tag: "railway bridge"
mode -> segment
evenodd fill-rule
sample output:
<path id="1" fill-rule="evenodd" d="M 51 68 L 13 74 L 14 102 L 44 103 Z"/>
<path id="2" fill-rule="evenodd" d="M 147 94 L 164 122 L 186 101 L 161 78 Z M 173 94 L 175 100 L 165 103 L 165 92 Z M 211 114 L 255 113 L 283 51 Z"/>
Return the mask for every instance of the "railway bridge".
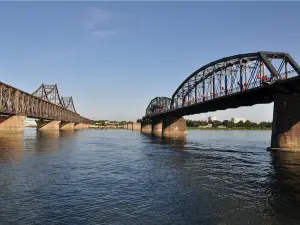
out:
<path id="1" fill-rule="evenodd" d="M 42 84 L 36 91 L 31 94 L 28 93 L 11 86 L 4 83 L 0 82 L 0 130 L 9 131 L 19 131 L 24 129 L 24 121 L 26 117 L 38 119 L 37 122 L 37 129 L 42 130 L 61 130 L 80 129 L 87 128 L 93 121 L 81 116 L 80 114 L 76 112 L 72 97 L 66 97 L 60 96 L 57 85 L 48 85 Z"/>
<path id="2" fill-rule="evenodd" d="M 288 53 L 280 52 L 256 52 L 231 56 L 220 59 L 203 66 L 194 72 L 183 81 L 176 90 L 171 97 L 157 97 L 150 101 L 140 126 L 142 132 L 148 133 L 161 134 L 164 136 L 180 136 L 186 134 L 186 123 L 183 116 L 245 106 L 251 106 L 257 104 L 264 104 L 274 102 L 274 107 L 272 131 L 271 144 L 271 149 L 294 150 L 300 150 L 300 67 L 292 57 Z"/>

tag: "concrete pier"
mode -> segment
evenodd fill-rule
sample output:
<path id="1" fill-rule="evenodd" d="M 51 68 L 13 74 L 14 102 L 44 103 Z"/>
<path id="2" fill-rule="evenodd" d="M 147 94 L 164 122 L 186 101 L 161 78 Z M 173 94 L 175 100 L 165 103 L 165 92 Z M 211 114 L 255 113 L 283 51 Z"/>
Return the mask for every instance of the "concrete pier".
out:
<path id="1" fill-rule="evenodd" d="M 74 129 L 85 129 L 89 128 L 89 124 L 77 123 L 74 124 Z"/>
<path id="2" fill-rule="evenodd" d="M 152 124 L 150 123 L 142 123 L 141 126 L 141 132 L 144 133 L 151 134 L 152 132 Z"/>
<path id="3" fill-rule="evenodd" d="M 3 131 L 20 131 L 24 130 L 24 120 L 27 118 L 24 116 L 0 116 L 0 130 Z"/>
<path id="4" fill-rule="evenodd" d="M 162 135 L 163 121 L 152 121 L 152 131 L 153 135 L 159 136 Z"/>
<path id="5" fill-rule="evenodd" d="M 162 135 L 168 137 L 177 137 L 184 136 L 187 134 L 186 127 L 186 121 L 184 118 L 180 117 L 168 117 L 164 118 L 162 126 Z"/>
<path id="6" fill-rule="evenodd" d="M 127 130 L 132 130 L 133 128 L 133 123 L 128 123 L 127 126 Z"/>
<path id="7" fill-rule="evenodd" d="M 60 125 L 60 130 L 74 130 L 74 124 L 76 123 L 65 122 L 61 122 Z"/>
<path id="8" fill-rule="evenodd" d="M 40 120 L 37 121 L 37 129 L 40 130 L 59 130 L 60 128 L 60 122 L 62 121 L 58 121 L 52 120 L 52 121 L 40 119 Z"/>
<path id="9" fill-rule="evenodd" d="M 132 130 L 137 131 L 141 131 L 141 123 L 133 123 L 133 127 Z"/>
<path id="10" fill-rule="evenodd" d="M 300 151 L 300 95 L 279 95 L 275 96 L 273 116 L 272 134 L 271 141 L 271 146 L 269 150 L 295 151 Z"/>

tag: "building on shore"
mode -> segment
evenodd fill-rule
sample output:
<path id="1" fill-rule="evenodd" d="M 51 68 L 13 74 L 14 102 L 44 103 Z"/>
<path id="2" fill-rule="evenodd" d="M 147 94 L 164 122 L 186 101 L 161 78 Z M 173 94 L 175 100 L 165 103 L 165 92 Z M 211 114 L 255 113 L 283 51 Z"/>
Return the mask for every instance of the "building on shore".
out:
<path id="1" fill-rule="evenodd" d="M 211 116 L 209 117 L 208 118 L 208 123 L 210 123 L 217 120 L 217 117 L 215 116 Z"/>
<path id="2" fill-rule="evenodd" d="M 246 119 L 244 118 L 234 117 L 231 119 L 231 123 L 232 122 L 235 124 L 241 121 L 244 122 L 246 122 Z"/>
<path id="3" fill-rule="evenodd" d="M 27 127 L 36 127 L 37 125 L 36 120 L 35 119 L 27 118 L 24 120 L 24 126 Z"/>

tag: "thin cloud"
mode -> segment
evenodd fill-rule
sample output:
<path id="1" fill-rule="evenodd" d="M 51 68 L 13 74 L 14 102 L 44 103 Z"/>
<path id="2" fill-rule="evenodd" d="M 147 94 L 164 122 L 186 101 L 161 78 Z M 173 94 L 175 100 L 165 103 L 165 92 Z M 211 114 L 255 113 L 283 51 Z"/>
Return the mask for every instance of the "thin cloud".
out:
<path id="1" fill-rule="evenodd" d="M 97 31 L 92 31 L 92 33 L 95 37 L 99 38 L 106 37 L 112 35 L 116 33 L 116 30 L 95 30 Z"/>
<path id="2" fill-rule="evenodd" d="M 116 13 L 97 7 L 90 7 L 87 9 L 86 18 L 84 24 L 85 29 L 87 29 L 94 37 L 99 38 L 107 37 L 116 33 L 116 29 L 112 28 L 110 24 L 112 23 L 110 22 L 116 18 Z"/>

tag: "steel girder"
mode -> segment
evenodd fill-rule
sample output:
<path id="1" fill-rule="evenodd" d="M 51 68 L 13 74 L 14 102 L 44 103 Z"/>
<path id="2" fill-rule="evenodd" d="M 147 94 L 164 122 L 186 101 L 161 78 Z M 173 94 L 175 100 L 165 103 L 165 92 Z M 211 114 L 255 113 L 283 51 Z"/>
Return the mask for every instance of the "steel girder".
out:
<path id="1" fill-rule="evenodd" d="M 152 99 L 148 106 L 146 110 L 146 116 L 149 116 L 170 110 L 171 102 L 171 98 L 165 97 L 157 97 L 153 99 Z"/>
<path id="2" fill-rule="evenodd" d="M 90 124 L 94 122 L 88 119 L 81 116 L 77 113 L 69 110 L 64 107 L 61 103 L 59 96 L 57 93 L 52 93 L 56 90 L 49 90 L 47 87 L 39 89 L 33 94 L 30 94 L 18 89 L 4 83 L 0 82 L 0 114 L 9 115 L 17 115 L 24 116 L 32 118 L 36 118 L 50 120 L 57 120 L 69 122 L 82 123 Z M 57 104 L 53 103 L 56 102 Z M 51 95 L 51 97 L 48 96 Z"/>
<path id="3" fill-rule="evenodd" d="M 171 110 L 177 109 L 186 106 L 215 99 L 224 96 L 230 95 L 250 89 L 272 84 L 278 80 L 284 80 L 296 76 L 300 76 L 300 67 L 288 53 L 276 52 L 257 52 L 255 53 L 242 54 L 224 58 L 210 63 L 193 72 L 177 89 L 172 96 L 171 105 Z"/>

